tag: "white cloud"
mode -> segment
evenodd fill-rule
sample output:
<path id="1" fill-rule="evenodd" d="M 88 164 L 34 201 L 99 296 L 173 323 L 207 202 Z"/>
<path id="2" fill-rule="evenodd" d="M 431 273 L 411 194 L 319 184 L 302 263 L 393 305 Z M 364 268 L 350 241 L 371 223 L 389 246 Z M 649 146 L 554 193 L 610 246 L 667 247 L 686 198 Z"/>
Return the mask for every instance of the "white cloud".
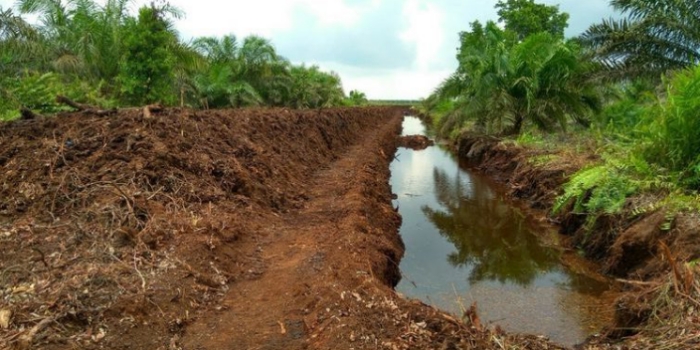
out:
<path id="1" fill-rule="evenodd" d="M 428 96 L 436 86 L 452 73 L 452 69 L 434 70 L 399 69 L 385 69 L 359 68 L 331 62 L 311 62 L 319 65 L 323 69 L 336 71 L 341 75 L 346 93 L 352 90 L 359 90 L 366 93 L 369 99 L 419 99 Z"/>
<path id="2" fill-rule="evenodd" d="M 203 0 L 172 0 L 171 3 L 185 12 L 187 16 L 182 20 L 178 21 L 177 26 L 181 33 L 185 37 L 212 36 L 220 36 L 228 34 L 234 34 L 239 37 L 243 37 L 253 34 L 268 37 L 279 31 L 290 28 L 293 24 L 291 14 L 298 5 L 306 1 L 300 0 L 288 0 L 284 1 L 270 0 L 238 1 Z"/>
<path id="3" fill-rule="evenodd" d="M 294 23 L 294 11 L 304 11 L 311 14 L 324 26 L 351 26 L 357 22 L 365 12 L 375 5 L 376 1 L 361 5 L 351 6 L 343 0 L 245 0 L 224 1 L 216 0 L 170 0 L 172 4 L 186 12 L 186 18 L 178 22 L 178 28 L 184 37 L 211 36 L 219 36 L 232 33 L 239 37 L 243 37 L 253 34 L 271 38 L 277 33 L 288 30 L 294 26 L 303 26 L 305 23 Z M 138 0 L 144 3 L 148 1 Z"/>
<path id="4" fill-rule="evenodd" d="M 452 72 L 456 66 L 455 54 L 458 43 L 457 32 L 469 29 L 469 22 L 496 19 L 495 0 L 228 0 L 168 0 L 186 13 L 186 17 L 175 23 L 184 39 L 202 36 L 218 36 L 234 34 L 241 39 L 253 33 L 270 39 L 280 50 L 280 54 L 293 60 L 314 60 L 322 69 L 337 71 L 343 80 L 346 91 L 356 89 L 366 92 L 370 98 L 379 99 L 419 98 L 428 96 L 431 90 Z M 566 32 L 575 36 L 591 23 L 600 21 L 601 17 L 609 16 L 608 0 L 538 0 L 549 4 L 560 3 L 562 11 L 570 11 L 572 27 Z M 15 0 L 0 0 L 0 7 L 6 8 L 14 5 Z M 134 0 L 133 9 L 148 3 L 152 0 Z M 103 4 L 107 0 L 95 0 Z"/>
<path id="5" fill-rule="evenodd" d="M 314 14 L 321 24 L 329 26 L 336 25 L 340 25 L 349 26 L 355 24 L 360 18 L 363 11 L 362 10 L 361 6 L 351 6 L 342 0 L 326 0 L 322 1 L 314 0 L 302 0 L 301 2 L 310 13 Z"/>
<path id="6" fill-rule="evenodd" d="M 442 26 L 443 18 L 443 12 L 432 3 L 427 1 L 413 0 L 409 0 L 404 6 L 403 11 L 403 15 L 407 18 L 409 26 L 401 35 L 402 40 L 415 44 L 416 52 L 415 65 L 417 69 L 424 70 L 428 69 L 432 63 L 439 61 L 440 49 L 443 46 L 445 38 L 444 26 Z"/>

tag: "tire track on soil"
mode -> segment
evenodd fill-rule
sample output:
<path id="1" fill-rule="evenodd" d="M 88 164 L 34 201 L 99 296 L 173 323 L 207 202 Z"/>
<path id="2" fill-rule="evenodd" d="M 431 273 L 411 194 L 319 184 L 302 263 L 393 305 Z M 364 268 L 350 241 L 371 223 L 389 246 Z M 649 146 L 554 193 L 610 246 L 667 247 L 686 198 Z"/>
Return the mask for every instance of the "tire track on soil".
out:
<path id="1" fill-rule="evenodd" d="M 343 276 L 354 272 L 348 268 L 355 264 L 335 257 L 358 249 L 356 239 L 349 236 L 358 234 L 348 216 L 364 216 L 363 183 L 357 181 L 375 157 L 386 157 L 379 144 L 396 134 L 399 116 L 395 116 L 381 127 L 366 134 L 362 140 L 328 168 L 318 171 L 306 190 L 311 199 L 303 209 L 278 217 L 271 218 L 263 232 L 263 243 L 257 247 L 267 268 L 257 279 L 241 281 L 233 285 L 224 300 L 222 310 L 213 317 L 199 320 L 188 327 L 184 341 L 185 349 L 300 349 L 309 347 L 320 332 L 330 325 L 328 319 L 318 325 L 319 314 L 330 309 L 324 307 L 342 294 L 337 291 L 354 287 L 355 276 Z"/>

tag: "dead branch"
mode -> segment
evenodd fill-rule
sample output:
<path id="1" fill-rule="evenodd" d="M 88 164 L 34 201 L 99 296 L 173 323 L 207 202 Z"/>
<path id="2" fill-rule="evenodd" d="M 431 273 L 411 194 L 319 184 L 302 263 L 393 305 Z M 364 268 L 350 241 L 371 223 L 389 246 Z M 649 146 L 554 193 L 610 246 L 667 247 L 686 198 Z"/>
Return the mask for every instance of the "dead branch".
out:
<path id="1" fill-rule="evenodd" d="M 116 114 L 119 110 L 115 108 L 109 109 L 104 109 L 97 107 L 78 103 L 62 95 L 58 95 L 56 98 L 56 102 L 62 104 L 68 105 L 76 110 L 85 114 L 92 114 L 98 116 L 106 116 Z"/>
<path id="2" fill-rule="evenodd" d="M 49 317 L 44 319 L 33 327 L 30 331 L 20 337 L 19 342 L 20 340 L 20 349 L 30 349 L 35 341 L 37 334 L 44 330 L 49 324 L 53 322 L 54 319 Z"/>
<path id="3" fill-rule="evenodd" d="M 650 286 L 654 287 L 658 286 L 662 284 L 662 282 L 654 281 L 640 281 L 624 279 L 618 279 L 620 278 L 614 280 L 620 283 L 633 285 L 644 286 Z"/>
<path id="4" fill-rule="evenodd" d="M 673 280 L 674 288 L 677 293 L 680 293 L 679 283 L 682 283 L 683 279 L 681 275 L 676 262 L 676 258 L 671 251 L 667 244 L 666 245 L 663 241 L 659 241 L 659 245 L 663 253 L 666 257 L 672 270 L 673 274 Z M 686 288 L 690 286 L 686 286 Z"/>
<path id="5" fill-rule="evenodd" d="M 86 105 L 77 103 L 78 102 L 73 101 L 67 97 L 62 95 L 58 95 L 56 98 L 56 102 L 58 103 L 67 105 L 79 111 L 84 111 L 90 109 L 98 109 L 91 106 Z"/>
<path id="6" fill-rule="evenodd" d="M 105 116 L 113 115 L 118 113 L 118 109 L 114 108 L 110 109 L 104 110 L 88 110 L 84 111 L 84 113 L 89 114 L 93 114 L 100 117 Z"/>
<path id="7" fill-rule="evenodd" d="M 214 278 L 208 275 L 197 270 L 187 263 L 179 259 L 175 259 L 176 263 L 177 262 L 183 267 L 194 277 L 196 282 L 201 284 L 205 286 L 217 289 L 222 287 L 222 283 L 221 283 Z"/>

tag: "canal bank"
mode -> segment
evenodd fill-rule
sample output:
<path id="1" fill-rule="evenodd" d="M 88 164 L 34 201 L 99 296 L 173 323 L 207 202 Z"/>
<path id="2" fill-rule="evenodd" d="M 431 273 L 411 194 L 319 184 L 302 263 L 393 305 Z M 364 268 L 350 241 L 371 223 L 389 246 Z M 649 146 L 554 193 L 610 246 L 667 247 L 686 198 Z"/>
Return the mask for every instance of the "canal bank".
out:
<path id="1" fill-rule="evenodd" d="M 570 346 L 581 342 L 612 322 L 614 293 L 609 290 L 611 282 L 601 275 L 595 274 L 584 260 L 560 246 L 556 227 L 532 220 L 513 202 L 507 199 L 506 191 L 491 180 L 468 169 L 448 150 L 438 145 L 422 150 L 400 148 L 391 166 L 391 186 L 397 198 L 395 202 L 403 219 L 400 232 L 407 249 L 400 265 L 403 278 L 396 288 L 398 292 L 459 316 L 475 304 L 482 322 L 493 327 L 497 325 L 508 332 L 542 334 L 559 343 Z M 425 128 L 418 118 L 406 117 L 402 136 L 427 134 Z"/>

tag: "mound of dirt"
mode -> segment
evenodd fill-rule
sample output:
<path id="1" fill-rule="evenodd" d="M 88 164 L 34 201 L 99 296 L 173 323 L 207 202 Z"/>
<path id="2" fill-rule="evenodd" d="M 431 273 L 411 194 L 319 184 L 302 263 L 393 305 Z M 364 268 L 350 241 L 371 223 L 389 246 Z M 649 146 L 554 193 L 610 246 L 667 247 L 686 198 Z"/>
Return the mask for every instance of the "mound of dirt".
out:
<path id="1" fill-rule="evenodd" d="M 0 125 L 0 198 L 0 286 L 0 308 L 12 310 L 13 345 L 29 345 L 32 341 L 69 342 L 81 348 L 104 336 L 108 317 L 119 317 L 123 323 L 136 328 L 145 322 L 180 327 L 176 318 L 145 320 L 142 316 L 184 308 L 169 300 L 187 303 L 190 312 L 213 301 L 232 281 L 256 277 L 257 256 L 239 254 L 230 246 L 225 252 L 214 252 L 215 247 L 229 245 L 265 225 L 261 217 L 302 207 L 309 198 L 302 185 L 310 175 L 333 161 L 366 132 L 379 126 L 397 110 L 384 108 L 334 109 L 319 111 L 258 110 L 201 112 L 171 109 L 146 119 L 140 110 L 130 110 L 105 118 L 80 114 L 65 114 L 40 120 L 12 122 Z M 22 339 L 36 326 L 52 328 L 49 339 Z"/>
<path id="2" fill-rule="evenodd" d="M 399 147 L 407 148 L 415 150 L 422 150 L 434 145 L 434 141 L 423 135 L 411 135 L 409 136 L 403 136 L 398 138 L 398 143 Z"/>

